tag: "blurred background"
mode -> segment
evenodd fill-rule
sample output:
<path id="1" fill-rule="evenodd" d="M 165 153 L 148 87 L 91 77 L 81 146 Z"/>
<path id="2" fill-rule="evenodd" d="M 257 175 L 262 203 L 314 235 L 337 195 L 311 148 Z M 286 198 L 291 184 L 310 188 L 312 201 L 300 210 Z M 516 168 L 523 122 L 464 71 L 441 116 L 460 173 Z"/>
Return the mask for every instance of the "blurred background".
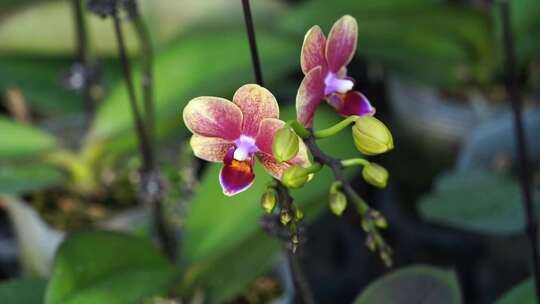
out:
<path id="1" fill-rule="evenodd" d="M 477 0 L 252 0 L 258 44 L 266 86 L 277 96 L 284 120 L 294 118 L 294 101 L 302 76 L 298 61 L 304 33 L 317 23 L 327 34 L 333 22 L 346 13 L 356 17 L 359 27 L 357 54 L 348 70 L 394 135 L 395 151 L 374 159 L 390 170 L 389 188 L 379 191 L 364 185 L 358 171 L 350 170 L 350 177 L 368 203 L 386 216 L 390 225 L 384 235 L 394 250 L 394 268 L 388 269 L 365 246 L 365 236 L 354 208 L 348 208 L 341 218 L 328 211 L 327 193 L 333 177 L 325 170 L 303 188 L 292 193 L 306 214 L 303 242 L 298 254 L 317 303 L 351 303 L 366 287 L 390 272 L 412 265 L 430 265 L 429 270 L 444 276 L 458 303 L 534 303 L 524 216 L 518 182 L 512 117 L 505 83 L 500 15 L 496 2 Z M 63 239 L 71 233 L 95 228 L 128 232 L 144 239 L 152 239 L 150 214 L 137 200 L 139 157 L 127 95 L 118 61 L 112 21 L 91 14 L 81 0 L 88 37 L 85 67 L 80 64 L 73 1 L 1 0 L 0 9 L 0 284 L 0 295 L 10 303 L 41 303 L 45 292 L 52 293 L 68 270 L 88 256 L 101 266 L 107 263 L 107 250 L 119 250 L 129 257 L 134 251 L 113 240 L 82 240 L 53 265 L 53 258 Z M 254 81 L 240 1 L 139 0 L 139 5 L 155 49 L 154 74 L 159 165 L 168 184 L 165 205 L 167 223 L 177 231 L 182 279 L 167 292 L 151 288 L 143 295 L 158 303 L 240 303 L 292 302 L 292 287 L 278 234 L 267 218 L 261 227 L 260 196 L 268 179 L 259 167 L 257 181 L 249 191 L 229 199 L 222 194 L 216 177 L 219 167 L 194 159 L 187 143 L 189 134 L 181 119 L 181 110 L 190 99 L 204 94 L 229 98 L 239 86 Z M 519 83 L 525 109 L 524 118 L 535 191 L 540 189 L 540 108 L 540 2 L 536 0 L 514 0 L 510 2 Z M 320 144 L 330 153 L 347 159 L 358 154 L 347 131 Z M 127 300 L 104 300 L 152 283 L 150 274 L 145 282 L 124 281 L 123 287 L 112 284 L 100 295 L 101 302 L 72 301 L 68 303 L 132 303 Z M 137 85 L 140 81 L 141 59 L 134 26 L 123 22 Z M 315 120 L 317 129 L 329 126 L 340 119 L 326 107 Z M 524 281 L 511 295 L 505 293 Z M 357 303 L 391 303 L 365 300 Z"/>

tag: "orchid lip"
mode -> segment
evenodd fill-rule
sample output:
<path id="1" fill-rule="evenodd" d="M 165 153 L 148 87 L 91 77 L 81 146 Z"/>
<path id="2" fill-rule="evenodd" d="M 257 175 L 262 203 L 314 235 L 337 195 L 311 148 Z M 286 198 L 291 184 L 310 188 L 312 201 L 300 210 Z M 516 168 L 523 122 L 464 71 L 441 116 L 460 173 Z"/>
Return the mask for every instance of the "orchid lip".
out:
<path id="1" fill-rule="evenodd" d="M 349 79 L 343 78 L 338 77 L 337 75 L 331 72 L 329 72 L 325 78 L 324 82 L 325 84 L 325 96 L 329 96 L 333 93 L 346 93 L 352 89 L 354 85 L 354 82 Z"/>
<path id="2" fill-rule="evenodd" d="M 259 150 L 256 145 L 255 143 L 255 139 L 251 137 L 243 135 L 242 135 L 234 142 L 236 147 L 233 158 L 239 161 L 244 161 L 250 158 L 252 154 L 258 151 Z"/>

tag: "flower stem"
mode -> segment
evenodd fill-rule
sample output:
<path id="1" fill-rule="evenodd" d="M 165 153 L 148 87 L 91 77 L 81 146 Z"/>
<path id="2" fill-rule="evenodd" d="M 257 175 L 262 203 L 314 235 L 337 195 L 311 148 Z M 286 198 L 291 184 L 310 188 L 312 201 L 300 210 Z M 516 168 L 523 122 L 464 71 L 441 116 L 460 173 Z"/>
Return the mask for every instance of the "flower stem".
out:
<path id="1" fill-rule="evenodd" d="M 82 0 L 72 0 L 72 8 L 75 21 L 76 37 L 77 60 L 85 72 L 87 74 L 91 67 L 89 51 L 88 50 L 88 38 L 87 29 L 83 13 Z M 84 75 L 84 83 L 82 89 L 85 120 L 84 123 L 85 130 L 89 127 L 93 119 L 95 112 L 95 101 L 92 95 L 91 91 L 93 83 L 93 80 L 88 79 L 88 75 Z"/>
<path id="2" fill-rule="evenodd" d="M 164 187 L 160 172 L 155 160 L 154 147 L 153 143 L 149 138 L 149 131 L 146 127 L 139 110 L 134 87 L 129 60 L 127 55 L 124 38 L 118 13 L 118 9 L 115 2 L 113 13 L 113 21 L 119 56 L 126 85 L 130 104 L 133 116 L 135 128 L 138 136 L 139 149 L 142 157 L 141 179 L 140 194 L 145 204 L 152 208 L 153 220 L 161 248 L 171 260 L 176 256 L 177 248 L 175 238 L 170 234 L 164 217 L 163 208 L 163 195 Z"/>
<path id="3" fill-rule="evenodd" d="M 522 100 L 517 77 L 515 52 L 514 47 L 514 38 L 512 33 L 510 7 L 508 1 L 502 0 L 499 6 L 502 20 L 503 36 L 503 41 L 505 53 L 506 86 L 510 96 L 514 117 L 515 135 L 517 142 L 517 150 L 519 161 L 519 167 L 523 204 L 527 221 L 527 225 L 526 232 L 529 239 L 533 265 L 533 272 L 535 280 L 535 285 L 537 301 L 540 299 L 540 267 L 538 241 L 538 226 L 533 201 L 533 193 L 531 189 L 529 166 L 522 111 Z"/>
<path id="4" fill-rule="evenodd" d="M 359 116 L 350 116 L 331 127 L 319 131 L 315 131 L 313 135 L 314 135 L 315 138 L 320 139 L 332 136 L 339 132 L 349 125 L 357 120 L 358 120 Z"/>
<path id="5" fill-rule="evenodd" d="M 251 52 L 252 63 L 255 77 L 257 84 L 264 86 L 264 82 L 263 80 L 261 66 L 258 53 L 252 15 L 251 13 L 250 2 L 249 0 L 242 0 L 244 16 L 246 29 L 248 37 L 249 44 Z"/>
<path id="6" fill-rule="evenodd" d="M 300 302 L 310 304 L 314 303 L 313 296 L 300 263 L 296 258 L 293 250 L 286 250 L 288 258 L 290 271 L 294 284 L 296 295 L 300 300 Z M 245 23 L 250 48 L 253 67 L 256 81 L 258 85 L 264 86 L 261 66 L 259 58 L 253 22 L 249 0 L 242 0 Z M 279 200 L 281 207 L 287 210 L 292 210 L 292 206 L 293 200 L 289 193 L 288 189 L 278 180 L 276 179 L 277 188 L 279 196 Z"/>
<path id="7" fill-rule="evenodd" d="M 153 80 L 153 52 L 151 38 L 149 34 L 148 28 L 139 12 L 137 10 L 132 17 L 132 23 L 141 46 L 142 68 L 142 77 L 143 99 L 145 109 L 146 125 L 150 142 L 155 145 L 155 114 L 154 103 Z"/>
<path id="8" fill-rule="evenodd" d="M 351 159 L 343 160 L 342 159 L 341 164 L 343 167 L 358 166 L 363 166 L 369 164 L 369 161 L 365 160 L 367 159 L 358 158 L 355 158 Z"/>

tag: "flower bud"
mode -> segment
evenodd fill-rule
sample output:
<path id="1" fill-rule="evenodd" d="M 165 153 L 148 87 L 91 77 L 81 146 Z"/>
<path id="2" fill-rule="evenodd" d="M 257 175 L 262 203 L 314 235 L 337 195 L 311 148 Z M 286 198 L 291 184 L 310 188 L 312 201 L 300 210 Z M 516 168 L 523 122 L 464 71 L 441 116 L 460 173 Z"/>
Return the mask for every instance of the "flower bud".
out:
<path id="1" fill-rule="evenodd" d="M 311 172 L 306 168 L 299 166 L 291 166 L 283 173 L 282 178 L 282 183 L 287 187 L 291 189 L 297 189 L 303 187 L 304 185 L 309 179 Z"/>
<path id="2" fill-rule="evenodd" d="M 330 208 L 333 213 L 338 216 L 341 216 L 345 209 L 346 209 L 347 203 L 347 199 L 344 193 L 340 191 L 331 191 L 330 195 L 329 196 L 329 202 Z"/>
<path id="3" fill-rule="evenodd" d="M 365 155 L 375 155 L 387 152 L 394 148 L 392 135 L 386 126 L 379 120 L 371 116 L 363 116 L 358 118 L 352 129 L 354 143 L 358 150 Z"/>
<path id="4" fill-rule="evenodd" d="M 292 219 L 292 215 L 291 214 L 288 210 L 284 209 L 281 212 L 280 216 L 280 220 L 283 225 L 287 225 Z"/>
<path id="5" fill-rule="evenodd" d="M 265 212 L 269 214 L 272 213 L 272 212 L 276 205 L 277 201 L 277 193 L 275 189 L 271 188 L 268 188 L 263 194 L 261 198 L 261 205 Z"/>
<path id="6" fill-rule="evenodd" d="M 294 219 L 297 221 L 301 221 L 304 217 L 304 213 L 300 210 L 301 209 L 295 206 L 294 208 L 293 206 L 294 210 Z"/>
<path id="7" fill-rule="evenodd" d="M 366 182 L 376 187 L 381 188 L 385 188 L 387 184 L 389 174 L 387 170 L 383 167 L 375 163 L 368 163 L 363 167 L 362 174 L 363 177 Z"/>
<path id="8" fill-rule="evenodd" d="M 285 126 L 275 132 L 273 140 L 272 149 L 272 153 L 276 160 L 283 162 L 290 160 L 295 157 L 298 153 L 299 149 L 299 138 L 295 132 L 289 127 Z"/>

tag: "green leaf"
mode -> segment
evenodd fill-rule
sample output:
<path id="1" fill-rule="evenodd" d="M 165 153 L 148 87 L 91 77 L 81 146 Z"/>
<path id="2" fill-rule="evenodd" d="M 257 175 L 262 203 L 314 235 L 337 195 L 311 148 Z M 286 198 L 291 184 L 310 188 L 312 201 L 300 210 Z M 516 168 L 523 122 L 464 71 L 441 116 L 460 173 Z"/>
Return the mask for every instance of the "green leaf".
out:
<path id="1" fill-rule="evenodd" d="M 518 284 L 508 291 L 499 299 L 494 304 L 515 304 L 517 303 L 522 304 L 533 304 L 537 303 L 536 298 L 536 294 L 534 288 L 534 278 L 529 278 Z"/>
<path id="2" fill-rule="evenodd" d="M 521 232 L 524 228 L 524 214 L 521 201 L 521 194 L 517 182 L 511 178 L 486 172 L 459 172 L 444 176 L 438 181 L 434 191 L 419 201 L 420 214 L 426 219 L 468 230 L 484 233 L 506 235 Z"/>
<path id="3" fill-rule="evenodd" d="M 244 30 L 231 30 L 223 29 L 218 32 L 199 33 L 184 38 L 158 54 L 155 64 L 156 120 L 161 135 L 175 130 L 175 138 L 188 132 L 183 126 L 181 115 L 183 107 L 191 98 L 201 95 L 217 95 L 227 90 L 225 97 L 231 98 L 234 90 L 244 84 L 253 80 L 249 49 Z M 118 154 L 135 148 L 135 141 L 132 118 L 125 86 L 121 84 L 103 104 L 97 114 L 90 137 L 86 143 L 86 149 L 99 149 L 99 146 L 104 146 L 102 153 L 113 151 Z M 265 78 L 271 79 L 298 66 L 296 53 L 300 42 L 281 36 L 260 31 L 257 36 L 262 61 L 265 68 Z M 139 76 L 139 68 L 133 73 Z"/>
<path id="4" fill-rule="evenodd" d="M 426 303 L 449 304 L 458 304 L 462 302 L 460 289 L 458 280 L 454 271 L 438 269 L 430 266 L 411 266 L 393 272 L 382 277 L 369 285 L 359 296 L 353 304 L 369 304 L 373 303 L 382 304 L 417 304 Z"/>
<path id="5" fill-rule="evenodd" d="M 0 283 L 0 298 L 3 304 L 39 304 L 43 303 L 46 284 L 46 281 L 43 279 L 15 279 Z"/>
<path id="6" fill-rule="evenodd" d="M 66 179 L 66 175 L 61 170 L 54 166 L 41 163 L 0 163 L 0 194 L 12 194 L 25 193 L 61 184 Z"/>
<path id="7" fill-rule="evenodd" d="M 39 129 L 35 128 L 31 126 L 19 123 L 5 117 L 0 116 L 0 137 L 2 140 L 0 147 L 0 160 L 6 160 L 19 159 L 39 156 L 56 148 L 57 146 L 55 138 Z"/>
<path id="8" fill-rule="evenodd" d="M 92 304 L 99 303 L 116 304 L 139 303 L 144 298 L 163 293 L 166 289 L 172 274 L 172 265 L 152 246 L 151 241 L 124 234 L 102 231 L 92 231 L 73 234 L 60 247 L 55 258 L 52 275 L 46 293 L 46 304 L 53 304 L 59 303 L 66 304 Z"/>
<path id="9" fill-rule="evenodd" d="M 34 1 L 34 4 L 11 14 L 0 20 L 0 53 L 17 54 L 30 54 L 72 56 L 74 52 L 75 40 L 75 30 L 71 5 L 70 1 Z M 232 6 L 228 0 L 201 1 L 183 0 L 170 1 L 166 0 L 154 0 L 152 1 L 140 1 L 139 5 L 143 16 L 147 22 L 154 42 L 158 46 L 168 43 L 180 34 L 185 33 L 194 28 L 200 28 L 210 21 L 214 27 L 225 24 L 242 24 L 242 12 L 240 4 Z M 86 18 L 90 43 L 92 50 L 101 55 L 116 55 L 116 42 L 112 28 L 112 22 L 89 13 Z M 254 14 L 258 17 L 270 18 L 281 12 L 284 6 L 275 1 L 256 1 L 253 6 Z M 133 52 L 137 51 L 137 45 L 132 27 L 125 25 L 127 49 Z M 39 31 L 35 30 L 36 20 L 39 20 Z"/>
<path id="10" fill-rule="evenodd" d="M 262 273 L 261 265 L 267 265 L 264 269 L 268 270 L 278 253 L 279 246 L 271 239 L 262 235 L 259 224 L 260 218 L 263 212 L 259 201 L 266 184 L 272 179 L 258 164 L 255 169 L 256 179 L 250 189 L 233 197 L 228 197 L 223 194 L 218 181 L 220 165 L 211 165 L 206 170 L 187 217 L 183 239 L 182 255 L 191 266 L 188 277 L 183 288 L 186 293 L 193 286 L 202 287 L 207 286 L 213 290 L 209 297 L 220 298 L 233 295 L 255 278 L 249 271 L 239 276 L 231 277 L 228 271 L 215 271 L 227 265 L 240 265 L 245 269 L 256 269 Z M 326 199 L 329 188 L 334 179 L 329 169 L 323 168 L 304 188 L 292 191 L 292 196 L 305 212 L 308 221 L 312 220 L 328 207 Z M 334 137 L 320 141 L 320 148 L 338 157 L 351 157 L 359 154 L 353 146 L 350 132 L 344 131 Z M 314 124 L 319 128 L 327 127 L 340 118 L 335 112 L 320 111 Z M 282 109 L 282 119 L 286 120 L 294 117 L 294 108 Z M 251 252 L 265 252 L 265 254 L 251 258 L 246 257 Z M 219 290 L 217 282 L 228 282 Z M 343 143 L 336 146 L 336 142 Z"/>

